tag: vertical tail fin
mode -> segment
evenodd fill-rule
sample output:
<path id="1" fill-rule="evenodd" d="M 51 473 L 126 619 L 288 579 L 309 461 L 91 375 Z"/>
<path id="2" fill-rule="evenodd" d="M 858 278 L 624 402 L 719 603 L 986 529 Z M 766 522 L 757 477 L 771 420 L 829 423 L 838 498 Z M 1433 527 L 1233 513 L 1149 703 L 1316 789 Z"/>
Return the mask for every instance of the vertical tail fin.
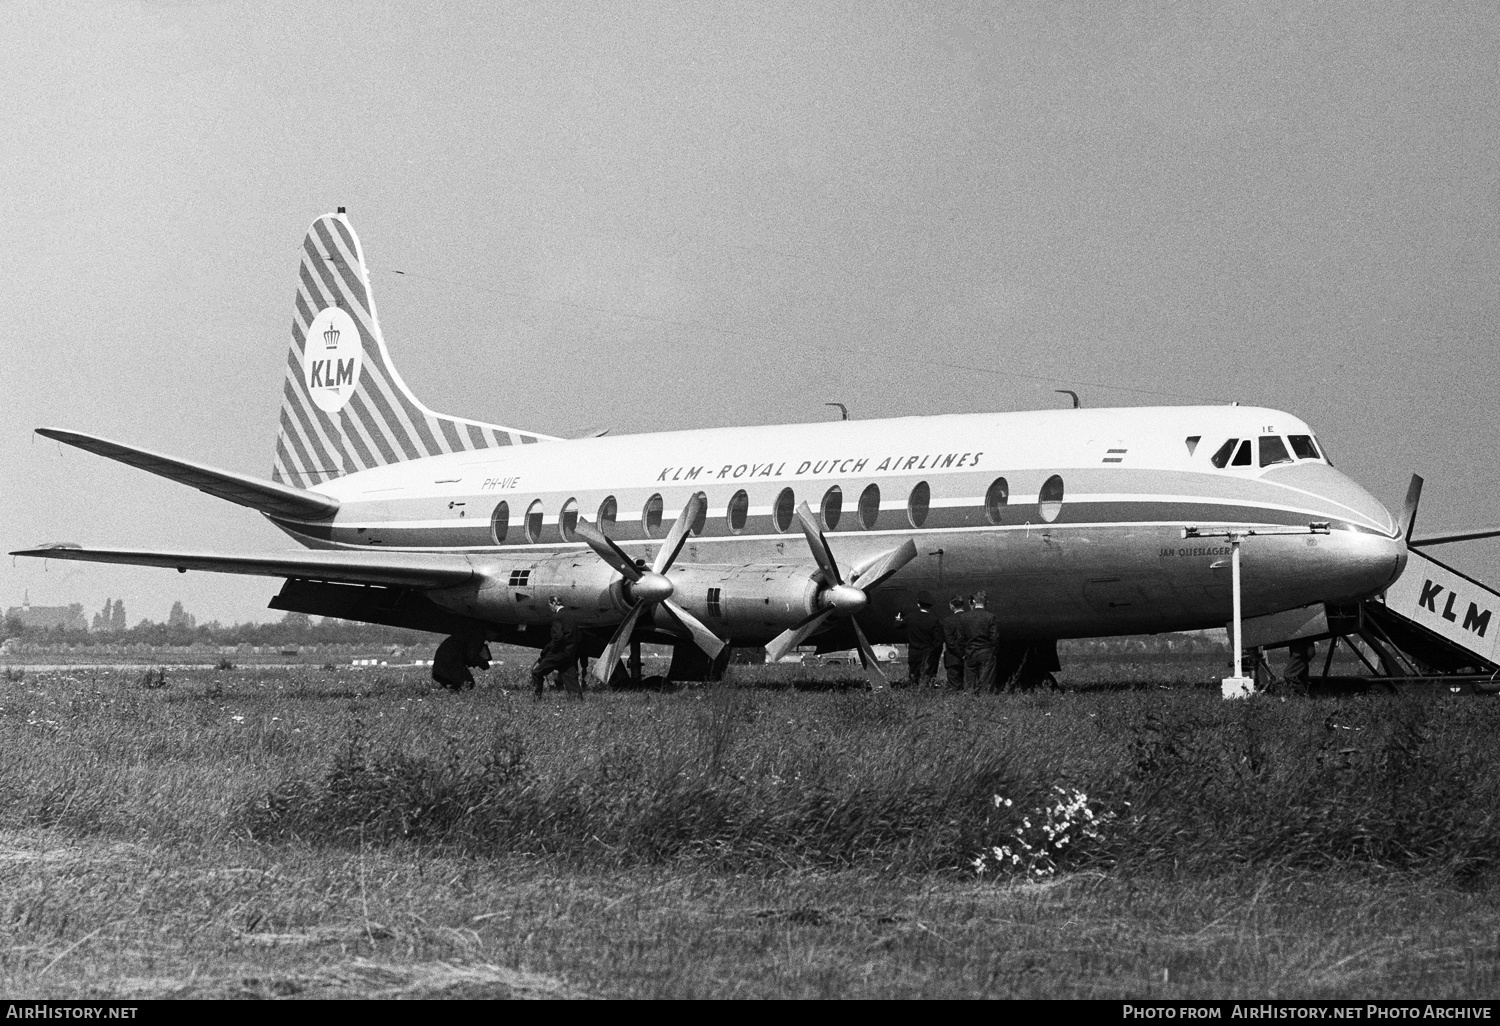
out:
<path id="1" fill-rule="evenodd" d="M 362 249 L 342 209 L 315 220 L 304 238 L 278 437 L 272 476 L 275 481 L 303 488 L 371 467 L 447 453 L 553 440 L 550 436 L 439 414 L 416 400 L 393 365 L 379 326 Z"/>

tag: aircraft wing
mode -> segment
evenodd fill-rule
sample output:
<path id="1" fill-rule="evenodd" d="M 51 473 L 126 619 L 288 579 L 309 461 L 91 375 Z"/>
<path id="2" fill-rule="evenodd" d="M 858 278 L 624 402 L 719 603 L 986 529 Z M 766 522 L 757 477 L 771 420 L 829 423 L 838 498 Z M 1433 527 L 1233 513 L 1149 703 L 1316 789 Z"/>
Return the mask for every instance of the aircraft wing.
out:
<path id="1" fill-rule="evenodd" d="M 331 518 L 339 508 L 339 502 L 332 497 L 228 471 L 81 433 L 49 428 L 36 428 L 39 434 L 198 489 L 208 494 L 273 515 L 302 519 L 318 520 Z"/>
<path id="2" fill-rule="evenodd" d="M 287 578 L 297 578 L 331 582 L 429 588 L 459 585 L 483 576 L 466 555 L 455 553 L 435 553 L 336 551 L 281 552 L 235 555 L 208 553 L 181 553 L 125 549 L 90 549 L 67 543 L 14 551 L 11 555 L 169 568 Z"/>

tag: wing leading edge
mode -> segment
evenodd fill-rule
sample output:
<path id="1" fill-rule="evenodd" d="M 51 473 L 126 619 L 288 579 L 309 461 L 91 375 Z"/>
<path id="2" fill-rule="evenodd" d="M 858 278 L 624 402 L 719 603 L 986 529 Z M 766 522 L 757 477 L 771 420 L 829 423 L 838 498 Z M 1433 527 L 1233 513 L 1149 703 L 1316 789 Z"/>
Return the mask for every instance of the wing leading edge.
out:
<path id="1" fill-rule="evenodd" d="M 289 578 L 297 578 L 330 582 L 422 588 L 451 587 L 479 579 L 484 575 L 464 554 L 343 551 L 265 553 L 237 555 L 122 549 L 89 549 L 74 545 L 60 544 L 15 551 L 10 555 L 168 568 Z"/>

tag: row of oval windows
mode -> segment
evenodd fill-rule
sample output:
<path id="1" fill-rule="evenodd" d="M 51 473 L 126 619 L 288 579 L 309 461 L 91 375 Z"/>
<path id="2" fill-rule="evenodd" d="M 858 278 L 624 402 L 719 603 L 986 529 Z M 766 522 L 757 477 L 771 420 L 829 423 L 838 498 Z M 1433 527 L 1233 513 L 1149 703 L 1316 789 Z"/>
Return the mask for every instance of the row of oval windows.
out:
<path id="1" fill-rule="evenodd" d="M 1038 498 L 1038 516 L 1045 522 L 1054 522 L 1061 509 L 1065 488 L 1061 476 L 1051 475 L 1042 486 Z M 876 527 L 882 510 L 879 485 L 871 483 L 861 493 L 855 510 L 860 529 L 871 530 Z M 911 527 L 921 529 L 927 520 L 931 501 L 930 487 L 924 480 L 911 488 L 906 505 L 906 517 Z M 989 524 L 999 524 L 1009 501 L 1009 486 L 1004 476 L 994 480 L 987 490 L 983 507 Z M 825 492 L 820 505 L 820 520 L 825 530 L 836 530 L 843 519 L 843 490 L 835 484 Z M 640 520 L 647 538 L 658 538 L 666 534 L 663 528 L 664 500 L 658 492 L 646 500 Z M 740 534 L 748 524 L 750 502 L 747 492 L 741 488 L 731 497 L 724 513 L 730 533 Z M 779 493 L 772 510 L 774 527 L 780 532 L 791 530 L 795 517 L 795 493 L 788 486 Z M 544 505 L 540 499 L 531 502 L 522 524 L 527 542 L 541 542 L 544 522 Z M 579 512 L 577 499 L 568 499 L 559 516 L 559 533 L 564 541 L 575 541 Z M 510 528 L 509 502 L 500 501 L 491 517 L 491 532 L 496 544 L 504 543 Z M 595 526 L 608 536 L 619 515 L 615 496 L 605 497 L 598 510 Z M 706 524 L 707 506 L 690 529 L 693 535 L 701 534 Z"/>

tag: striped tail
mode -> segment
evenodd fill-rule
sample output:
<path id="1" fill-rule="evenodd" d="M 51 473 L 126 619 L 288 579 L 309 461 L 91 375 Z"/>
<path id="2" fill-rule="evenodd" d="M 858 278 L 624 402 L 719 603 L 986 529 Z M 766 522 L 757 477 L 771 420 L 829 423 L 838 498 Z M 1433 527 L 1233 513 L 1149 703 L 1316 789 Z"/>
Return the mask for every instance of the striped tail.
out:
<path id="1" fill-rule="evenodd" d="M 393 366 L 378 323 L 362 249 L 342 210 L 316 219 L 304 239 L 283 404 L 272 476 L 275 481 L 303 488 L 372 467 L 441 454 L 555 440 L 547 436 L 435 413 L 415 398 Z"/>

